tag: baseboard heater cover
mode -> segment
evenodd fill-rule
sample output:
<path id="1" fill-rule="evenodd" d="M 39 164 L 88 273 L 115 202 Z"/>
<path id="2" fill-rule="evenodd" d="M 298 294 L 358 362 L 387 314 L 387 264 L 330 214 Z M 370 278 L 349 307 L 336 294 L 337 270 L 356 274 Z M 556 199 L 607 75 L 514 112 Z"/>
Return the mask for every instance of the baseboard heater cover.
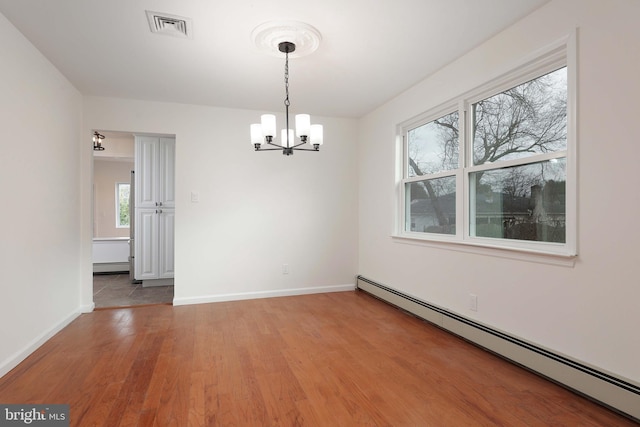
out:
<path id="1" fill-rule="evenodd" d="M 487 326 L 462 316 L 361 276 L 357 276 L 356 287 L 378 298 L 482 347 L 564 386 L 601 403 L 635 420 L 640 422 L 640 386 L 628 380 L 620 378 L 585 364 Z"/>

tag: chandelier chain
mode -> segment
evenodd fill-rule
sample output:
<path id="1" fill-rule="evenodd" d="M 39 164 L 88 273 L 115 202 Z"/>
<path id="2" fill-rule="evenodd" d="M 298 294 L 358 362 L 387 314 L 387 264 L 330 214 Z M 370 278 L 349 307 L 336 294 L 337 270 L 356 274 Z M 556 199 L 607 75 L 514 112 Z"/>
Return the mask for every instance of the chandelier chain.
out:
<path id="1" fill-rule="evenodd" d="M 288 58 L 289 50 L 287 49 L 285 53 L 286 54 L 285 67 L 285 87 L 286 95 L 284 103 L 285 107 L 286 117 L 286 145 L 287 149 L 291 147 L 292 142 L 289 139 L 289 108 L 290 104 L 289 95 L 289 63 Z"/>
<path id="2" fill-rule="evenodd" d="M 286 97 L 284 103 L 284 104 L 287 108 L 290 104 L 289 95 L 289 63 L 288 59 L 289 59 L 288 55 L 288 51 L 286 52 L 285 69 L 284 79 L 285 83 Z"/>

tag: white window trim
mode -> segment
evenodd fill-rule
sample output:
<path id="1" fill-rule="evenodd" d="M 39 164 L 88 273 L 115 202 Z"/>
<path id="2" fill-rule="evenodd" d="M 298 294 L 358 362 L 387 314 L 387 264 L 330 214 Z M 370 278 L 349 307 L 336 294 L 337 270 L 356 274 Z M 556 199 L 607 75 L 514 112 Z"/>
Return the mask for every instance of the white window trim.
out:
<path id="1" fill-rule="evenodd" d="M 414 244 L 466 252 L 561 265 L 573 266 L 577 253 L 577 78 L 576 31 L 520 60 L 494 79 L 418 116 L 401 123 L 397 127 L 396 150 L 396 211 L 392 237 L 397 243 Z M 471 137 L 468 122 L 469 108 L 474 103 L 564 66 L 567 66 L 567 149 L 562 151 L 534 155 L 527 158 L 530 163 L 566 157 L 566 243 L 534 242 L 507 239 L 474 237 L 469 235 L 469 177 L 472 172 L 495 168 L 495 165 L 474 165 L 466 146 Z M 408 130 L 424 124 L 450 113 L 459 110 L 460 125 L 459 133 L 466 140 L 459 143 L 459 169 L 429 175 L 429 179 L 447 176 L 456 176 L 456 235 L 434 234 L 405 231 L 405 183 L 425 180 L 424 176 L 408 177 L 405 138 Z M 510 161 L 500 161 L 500 168 L 521 163 L 522 159 Z"/>

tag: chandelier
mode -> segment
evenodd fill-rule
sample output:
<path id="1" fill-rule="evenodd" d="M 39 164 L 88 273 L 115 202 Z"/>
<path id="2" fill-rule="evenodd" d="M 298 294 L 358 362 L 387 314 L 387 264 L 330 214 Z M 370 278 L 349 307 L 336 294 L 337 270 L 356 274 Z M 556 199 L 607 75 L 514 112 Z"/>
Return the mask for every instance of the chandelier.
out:
<path id="1" fill-rule="evenodd" d="M 272 114 L 263 114 L 261 117 L 261 123 L 250 125 L 251 143 L 254 145 L 255 151 L 267 151 L 282 150 L 283 154 L 288 156 L 293 154 L 294 150 L 301 151 L 319 151 L 319 147 L 323 144 L 323 129 L 322 125 L 314 124 L 310 124 L 310 116 L 307 114 L 297 114 L 295 117 L 295 136 L 300 139 L 297 141 L 294 137 L 294 130 L 290 128 L 289 113 L 290 100 L 289 99 L 289 54 L 295 52 L 296 46 L 293 42 L 283 41 L 278 44 L 278 51 L 285 53 L 285 66 L 284 70 L 285 92 L 286 94 L 284 102 L 285 108 L 285 127 L 281 132 L 281 138 L 280 145 L 274 142 L 276 137 L 276 117 Z M 279 148 L 263 148 L 264 144 L 273 146 Z M 310 144 L 305 147 L 301 147 L 306 144 Z"/>
<path id="2" fill-rule="evenodd" d="M 105 149 L 102 145 L 102 141 L 105 137 L 106 136 L 100 134 L 96 131 L 95 130 L 93 137 L 93 150 L 96 151 L 102 151 Z"/>

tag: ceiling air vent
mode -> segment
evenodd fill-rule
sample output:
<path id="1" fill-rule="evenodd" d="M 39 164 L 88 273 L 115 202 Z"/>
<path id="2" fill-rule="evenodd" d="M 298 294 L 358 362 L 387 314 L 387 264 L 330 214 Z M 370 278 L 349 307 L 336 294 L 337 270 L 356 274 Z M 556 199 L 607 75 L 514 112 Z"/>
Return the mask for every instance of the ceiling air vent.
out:
<path id="1" fill-rule="evenodd" d="M 146 11 L 147 17 L 151 32 L 155 33 L 168 35 L 183 38 L 192 38 L 192 19 L 163 13 L 150 11 Z"/>

